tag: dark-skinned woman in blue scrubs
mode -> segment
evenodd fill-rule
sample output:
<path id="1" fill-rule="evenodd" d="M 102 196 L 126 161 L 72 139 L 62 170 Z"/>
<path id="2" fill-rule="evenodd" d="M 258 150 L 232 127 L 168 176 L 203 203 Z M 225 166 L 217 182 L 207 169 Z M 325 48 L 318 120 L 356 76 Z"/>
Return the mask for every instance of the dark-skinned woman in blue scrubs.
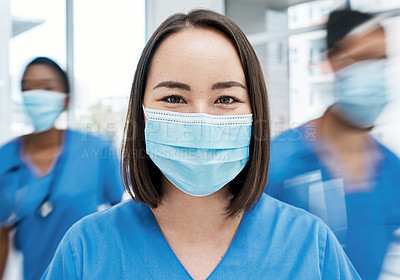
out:
<path id="1" fill-rule="evenodd" d="M 253 49 L 238 26 L 226 17 L 208 10 L 198 10 L 190 13 L 173 15 L 158 28 L 148 42 L 139 61 L 133 83 L 126 125 L 123 161 L 125 182 L 133 199 L 82 220 L 74 225 L 64 237 L 43 279 L 302 279 L 360 279 L 332 233 L 322 222 L 306 212 L 280 202 L 262 193 L 267 181 L 269 154 L 269 112 L 266 88 L 260 65 Z"/>
<path id="2" fill-rule="evenodd" d="M 68 129 L 64 130 L 57 129 L 53 126 L 61 112 L 67 109 L 69 101 L 69 85 L 66 73 L 53 61 L 40 56 L 29 63 L 23 75 L 22 84 L 22 95 L 25 109 L 33 124 L 34 132 L 15 139 L 0 148 L 0 219 L 2 248 L 8 248 L 8 231 L 15 229 L 14 247 L 23 253 L 23 269 L 24 279 L 39 279 L 50 262 L 61 239 L 70 226 L 83 217 L 96 211 L 105 205 L 119 203 L 123 193 L 123 187 L 121 182 L 118 156 L 110 140 Z M 3 249 L 0 261 L 4 267 L 8 251 Z"/>

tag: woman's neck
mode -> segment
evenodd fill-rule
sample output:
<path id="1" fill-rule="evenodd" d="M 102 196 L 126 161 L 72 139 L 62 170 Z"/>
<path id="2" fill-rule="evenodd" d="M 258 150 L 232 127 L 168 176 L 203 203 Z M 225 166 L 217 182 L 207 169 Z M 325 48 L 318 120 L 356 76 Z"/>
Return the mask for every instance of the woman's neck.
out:
<path id="1" fill-rule="evenodd" d="M 171 249 L 193 279 L 206 279 L 221 261 L 228 250 L 233 240 L 243 216 L 243 212 L 232 218 L 227 217 L 226 212 L 226 208 L 232 196 L 227 186 L 215 193 L 204 197 L 194 197 L 184 193 L 171 184 L 164 176 L 161 184 L 164 197 L 161 205 L 156 209 L 152 209 L 154 215 L 163 234 Z"/>
<path id="2" fill-rule="evenodd" d="M 317 128 L 318 136 L 321 140 L 327 140 L 330 144 L 334 146 L 337 151 L 348 154 L 364 152 L 367 145 L 365 144 L 369 143 L 368 136 L 370 129 L 358 128 L 351 126 L 347 124 L 336 116 L 330 109 L 319 119 L 315 120 Z"/>
<path id="3" fill-rule="evenodd" d="M 58 148 L 62 146 L 64 131 L 53 128 L 52 129 L 39 133 L 30 134 L 23 137 L 22 140 L 24 148 L 23 149 L 25 153 L 30 153 L 50 148 Z"/>
<path id="4" fill-rule="evenodd" d="M 174 186 L 164 176 L 162 180 L 163 196 L 163 203 L 157 208 L 152 210 L 155 217 L 162 231 L 170 232 L 172 229 L 175 233 L 179 232 L 183 236 L 188 237 L 194 241 L 206 240 L 215 237 L 215 234 L 228 231 L 232 233 L 232 229 L 236 230 L 243 216 L 243 212 L 232 218 L 227 217 L 226 208 L 232 196 L 227 186 L 215 193 L 204 197 L 195 197 L 184 193 Z"/>

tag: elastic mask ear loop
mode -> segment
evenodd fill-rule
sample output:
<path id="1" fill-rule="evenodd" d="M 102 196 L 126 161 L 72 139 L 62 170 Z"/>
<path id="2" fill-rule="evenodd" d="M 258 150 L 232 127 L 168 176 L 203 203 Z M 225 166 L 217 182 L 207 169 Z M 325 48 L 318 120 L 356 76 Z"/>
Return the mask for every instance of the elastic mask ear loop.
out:
<path id="1" fill-rule="evenodd" d="M 144 119 L 145 123 L 148 118 L 145 106 L 143 105 L 145 104 L 142 104 L 142 108 L 144 115 Z"/>

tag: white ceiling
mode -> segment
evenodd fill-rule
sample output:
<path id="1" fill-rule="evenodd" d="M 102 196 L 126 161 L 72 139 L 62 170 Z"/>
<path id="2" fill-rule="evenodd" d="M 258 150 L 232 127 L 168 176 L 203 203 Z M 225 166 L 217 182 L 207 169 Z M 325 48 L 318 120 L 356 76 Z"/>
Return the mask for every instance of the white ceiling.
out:
<path id="1" fill-rule="evenodd" d="M 262 3 L 266 4 L 269 8 L 273 9 L 282 10 L 287 8 L 290 6 L 307 2 L 316 1 L 314 0 L 239 0 L 243 2 L 248 2 L 262 4 Z"/>

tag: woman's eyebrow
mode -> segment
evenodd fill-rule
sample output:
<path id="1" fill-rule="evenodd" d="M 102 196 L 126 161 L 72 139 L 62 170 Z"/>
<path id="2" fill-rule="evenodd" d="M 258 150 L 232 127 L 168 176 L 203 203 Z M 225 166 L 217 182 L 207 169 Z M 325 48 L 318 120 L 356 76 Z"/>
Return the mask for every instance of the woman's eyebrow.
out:
<path id="1" fill-rule="evenodd" d="M 45 79 L 38 79 L 24 80 L 23 79 L 21 83 L 34 82 L 43 82 L 56 81 L 60 81 L 59 79 L 51 78 L 47 78 Z"/>
<path id="2" fill-rule="evenodd" d="M 223 89 L 235 87 L 239 87 L 245 89 L 247 88 L 242 84 L 240 82 L 232 81 L 227 81 L 225 82 L 220 82 L 216 83 L 212 86 L 212 90 L 219 89 Z"/>
<path id="3" fill-rule="evenodd" d="M 186 84 L 178 82 L 172 81 L 165 81 L 156 85 L 153 89 L 160 88 L 160 87 L 173 88 L 181 89 L 183 90 L 190 91 L 190 86 Z"/>

